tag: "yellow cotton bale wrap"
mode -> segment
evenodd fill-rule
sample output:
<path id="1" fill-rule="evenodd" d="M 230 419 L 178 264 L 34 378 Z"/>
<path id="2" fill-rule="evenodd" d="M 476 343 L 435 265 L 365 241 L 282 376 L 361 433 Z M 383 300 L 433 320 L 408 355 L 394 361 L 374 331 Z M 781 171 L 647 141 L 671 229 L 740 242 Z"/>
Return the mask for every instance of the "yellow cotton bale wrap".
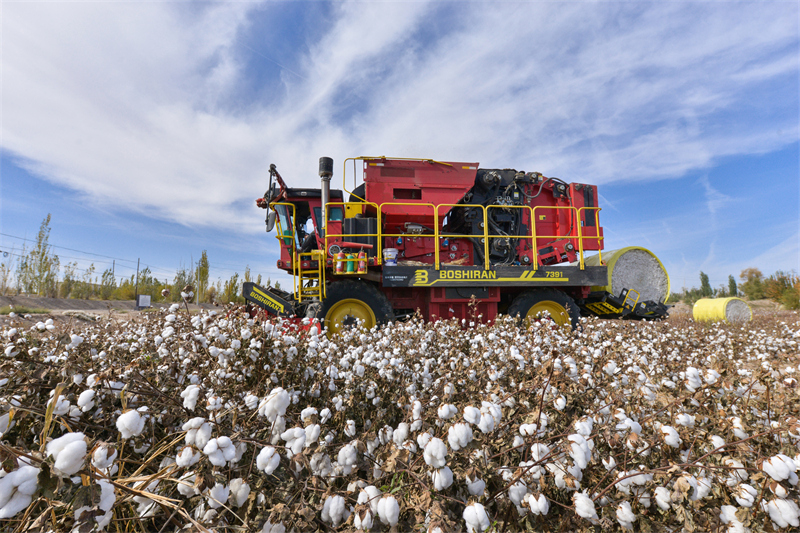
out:
<path id="1" fill-rule="evenodd" d="M 708 298 L 701 299 L 696 302 L 693 307 L 693 319 L 698 322 L 717 321 L 726 321 L 730 323 L 745 323 L 752 319 L 752 312 L 748 304 L 740 298 L 732 297 L 726 298 L 718 298 L 714 299 Z"/>
<path id="2" fill-rule="evenodd" d="M 593 286 L 591 291 L 604 291 L 618 297 L 623 289 L 633 289 L 640 293 L 640 301 L 653 301 L 665 304 L 670 294 L 670 283 L 668 273 L 658 258 L 650 251 L 641 247 L 627 247 L 602 253 L 602 261 L 608 268 L 608 284 L 604 286 Z M 600 255 L 585 257 L 585 265 L 590 266 L 600 266 Z"/>

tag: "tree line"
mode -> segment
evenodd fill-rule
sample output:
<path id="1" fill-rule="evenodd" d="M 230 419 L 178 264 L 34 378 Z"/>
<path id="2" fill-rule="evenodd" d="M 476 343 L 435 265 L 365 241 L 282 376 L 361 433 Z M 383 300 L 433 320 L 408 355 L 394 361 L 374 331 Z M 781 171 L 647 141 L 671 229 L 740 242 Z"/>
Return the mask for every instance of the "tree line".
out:
<path id="1" fill-rule="evenodd" d="M 788 309 L 800 309 L 800 276 L 793 272 L 778 271 L 766 277 L 758 268 L 752 267 L 743 270 L 739 276 L 741 282 L 737 283 L 733 275 L 729 275 L 727 285 L 722 285 L 717 288 L 712 288 L 707 274 L 700 272 L 700 288 L 683 289 L 680 293 L 673 293 L 670 297 L 671 302 L 682 301 L 690 305 L 702 298 L 742 297 L 751 300 L 769 299 L 779 303 Z"/>
<path id="2" fill-rule="evenodd" d="M 200 259 L 190 267 L 180 266 L 172 281 L 157 279 L 147 265 L 135 275 L 117 280 L 111 267 L 99 273 L 93 263 L 80 274 L 76 261 L 62 265 L 60 260 L 49 243 L 51 216 L 49 213 L 41 223 L 36 239 L 30 250 L 24 244 L 21 253 L 8 256 L 0 265 L 0 295 L 23 294 L 60 298 L 116 300 L 133 300 L 137 294 L 150 296 L 152 302 L 182 302 L 181 292 L 190 285 L 195 296 L 190 300 L 195 303 L 244 303 L 241 289 L 242 283 L 253 281 L 262 285 L 262 278 L 260 274 L 254 278 L 248 265 L 242 277 L 237 272 L 226 280 L 219 278 L 214 282 L 209 279 L 209 262 L 206 249 L 202 251 Z M 266 285 L 272 283 L 268 278 Z"/>

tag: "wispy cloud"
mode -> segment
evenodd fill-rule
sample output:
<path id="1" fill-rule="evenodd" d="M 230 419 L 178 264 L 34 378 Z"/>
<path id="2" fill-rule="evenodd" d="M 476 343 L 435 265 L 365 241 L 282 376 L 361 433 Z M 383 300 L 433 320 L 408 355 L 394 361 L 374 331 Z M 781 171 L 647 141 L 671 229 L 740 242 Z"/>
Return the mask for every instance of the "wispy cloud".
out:
<path id="1" fill-rule="evenodd" d="M 513 166 L 592 183 L 680 176 L 726 155 L 768 152 L 797 140 L 797 4 L 619 3 L 444 4 L 416 2 L 331 4 L 330 22 L 294 62 L 268 58 L 288 73 L 256 100 L 242 100 L 239 87 L 254 74 L 244 69 L 242 55 L 256 49 L 242 40 L 258 10 L 277 10 L 272 4 L 90 3 L 6 3 L 3 8 L 3 149 L 41 176 L 85 193 L 96 204 L 113 204 L 184 224 L 246 231 L 258 217 L 251 201 L 264 187 L 267 167 L 273 161 L 296 183 L 313 184 L 317 156 L 395 155 L 478 161 L 488 166 Z M 758 98 L 767 87 L 773 98 Z"/>

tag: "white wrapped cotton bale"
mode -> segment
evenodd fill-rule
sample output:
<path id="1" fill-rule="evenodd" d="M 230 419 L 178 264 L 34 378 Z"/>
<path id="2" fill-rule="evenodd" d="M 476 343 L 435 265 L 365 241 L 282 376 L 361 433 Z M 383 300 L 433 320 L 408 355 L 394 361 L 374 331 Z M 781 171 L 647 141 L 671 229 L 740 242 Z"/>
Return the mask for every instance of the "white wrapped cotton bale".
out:
<path id="1" fill-rule="evenodd" d="M 639 301 L 652 301 L 660 303 L 666 302 L 670 292 L 670 281 L 666 270 L 658 258 L 647 249 L 639 247 L 629 247 L 606 252 L 585 258 L 585 266 L 600 266 L 600 258 L 608 268 L 608 284 L 604 286 L 593 286 L 592 291 L 604 291 L 618 297 L 624 289 L 635 290 L 640 294 Z"/>

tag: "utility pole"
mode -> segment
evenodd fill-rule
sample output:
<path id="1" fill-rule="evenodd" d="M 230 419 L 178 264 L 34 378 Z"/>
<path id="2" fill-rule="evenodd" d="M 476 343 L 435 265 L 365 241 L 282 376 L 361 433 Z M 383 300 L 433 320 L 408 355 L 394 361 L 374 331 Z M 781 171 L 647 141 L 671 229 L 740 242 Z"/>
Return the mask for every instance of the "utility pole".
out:
<path id="1" fill-rule="evenodd" d="M 140 258 L 137 258 L 137 270 L 136 274 L 135 295 L 135 299 L 138 306 L 138 288 L 139 274 L 139 270 Z"/>
<path id="2" fill-rule="evenodd" d="M 116 278 L 115 277 L 115 260 L 112 260 L 112 277 Z"/>

